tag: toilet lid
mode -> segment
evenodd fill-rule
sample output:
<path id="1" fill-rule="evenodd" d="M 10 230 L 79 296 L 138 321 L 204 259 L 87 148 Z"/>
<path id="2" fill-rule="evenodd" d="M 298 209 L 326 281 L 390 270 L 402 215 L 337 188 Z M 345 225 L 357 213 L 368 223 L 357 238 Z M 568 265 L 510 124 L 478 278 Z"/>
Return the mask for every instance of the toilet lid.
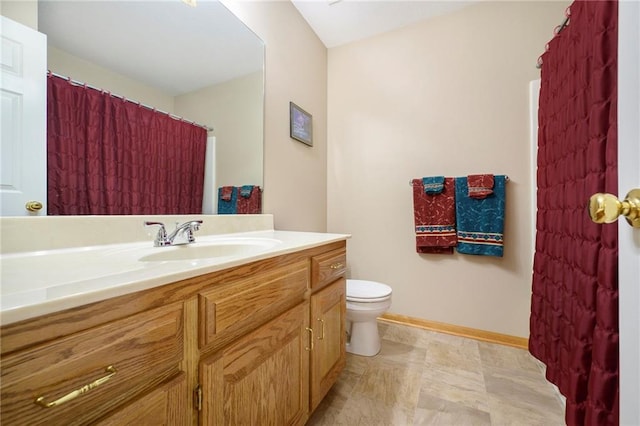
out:
<path id="1" fill-rule="evenodd" d="M 347 300 L 372 301 L 375 299 L 387 298 L 391 295 L 392 289 L 388 285 L 377 282 L 362 280 L 356 280 L 348 279 L 346 285 L 346 296 Z"/>

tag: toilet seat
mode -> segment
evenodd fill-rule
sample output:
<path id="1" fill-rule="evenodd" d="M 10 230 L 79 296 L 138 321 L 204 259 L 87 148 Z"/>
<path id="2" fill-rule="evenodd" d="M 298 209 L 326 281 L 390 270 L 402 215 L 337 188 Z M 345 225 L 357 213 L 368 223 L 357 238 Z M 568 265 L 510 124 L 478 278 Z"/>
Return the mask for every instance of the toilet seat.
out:
<path id="1" fill-rule="evenodd" d="M 388 285 L 377 282 L 362 280 L 356 280 L 348 279 L 346 286 L 346 300 L 350 302 L 365 303 L 370 303 L 381 302 L 387 300 L 391 297 L 392 289 Z"/>

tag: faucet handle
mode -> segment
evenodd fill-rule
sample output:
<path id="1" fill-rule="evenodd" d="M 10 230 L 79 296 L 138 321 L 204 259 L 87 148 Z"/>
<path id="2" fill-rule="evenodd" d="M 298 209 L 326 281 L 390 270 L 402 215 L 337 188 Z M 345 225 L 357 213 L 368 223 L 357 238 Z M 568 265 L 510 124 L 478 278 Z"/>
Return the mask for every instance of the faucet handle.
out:
<path id="1" fill-rule="evenodd" d="M 160 222 L 152 221 L 145 221 L 144 224 L 145 227 L 155 226 L 159 226 L 158 232 L 154 240 L 154 246 L 159 247 L 157 246 L 162 246 L 166 245 L 167 237 L 166 229 L 165 228 L 164 223 Z"/>
<path id="2" fill-rule="evenodd" d="M 185 230 L 185 234 L 187 242 L 190 243 L 195 242 L 195 238 L 193 234 L 194 231 L 198 231 L 200 229 L 200 225 L 204 222 L 201 220 L 192 220 L 184 224 L 187 225 L 187 226 Z"/>
<path id="3" fill-rule="evenodd" d="M 164 223 L 155 221 L 144 221 L 144 226 L 147 227 L 156 225 L 160 227 L 160 230 L 165 230 Z"/>

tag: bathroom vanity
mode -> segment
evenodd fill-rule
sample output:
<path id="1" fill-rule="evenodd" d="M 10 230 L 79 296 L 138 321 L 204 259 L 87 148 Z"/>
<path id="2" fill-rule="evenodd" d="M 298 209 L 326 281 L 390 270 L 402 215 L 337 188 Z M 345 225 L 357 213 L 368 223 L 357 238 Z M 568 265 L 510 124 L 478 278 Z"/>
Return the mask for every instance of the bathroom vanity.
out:
<path id="1" fill-rule="evenodd" d="M 180 260 L 162 258 L 136 272 L 116 297 L 104 291 L 99 300 L 41 314 L 32 306 L 27 314 L 4 315 L 1 330 L 1 417 L 5 424 L 171 424 L 304 424 L 330 388 L 345 365 L 345 299 L 346 235 L 267 231 L 251 233 L 253 239 L 266 238 L 281 242 L 273 247 L 221 256 L 216 260 L 201 258 L 211 251 L 179 252 Z M 202 245 L 183 249 L 213 246 L 221 240 L 234 241 L 235 235 L 203 237 Z M 135 253 L 136 261 L 149 255 L 146 247 L 127 247 L 126 253 Z M 168 249 L 155 247 L 153 255 Z"/>

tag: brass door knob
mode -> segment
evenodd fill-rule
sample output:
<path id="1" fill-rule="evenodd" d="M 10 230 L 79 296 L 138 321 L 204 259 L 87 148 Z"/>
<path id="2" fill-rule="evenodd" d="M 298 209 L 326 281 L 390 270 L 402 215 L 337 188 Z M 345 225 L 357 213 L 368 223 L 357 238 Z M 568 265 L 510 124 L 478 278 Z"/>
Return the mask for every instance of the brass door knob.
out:
<path id="1" fill-rule="evenodd" d="M 640 189 L 632 189 L 626 196 L 624 201 L 619 201 L 615 195 L 604 193 L 596 193 L 590 197 L 589 206 L 589 213 L 592 221 L 599 224 L 615 222 L 620 215 L 624 216 L 629 224 L 635 228 L 640 228 Z"/>
<path id="2" fill-rule="evenodd" d="M 29 211 L 34 212 L 36 212 L 42 209 L 43 206 L 42 203 L 41 203 L 37 201 L 29 201 L 25 204 L 25 208 Z"/>

